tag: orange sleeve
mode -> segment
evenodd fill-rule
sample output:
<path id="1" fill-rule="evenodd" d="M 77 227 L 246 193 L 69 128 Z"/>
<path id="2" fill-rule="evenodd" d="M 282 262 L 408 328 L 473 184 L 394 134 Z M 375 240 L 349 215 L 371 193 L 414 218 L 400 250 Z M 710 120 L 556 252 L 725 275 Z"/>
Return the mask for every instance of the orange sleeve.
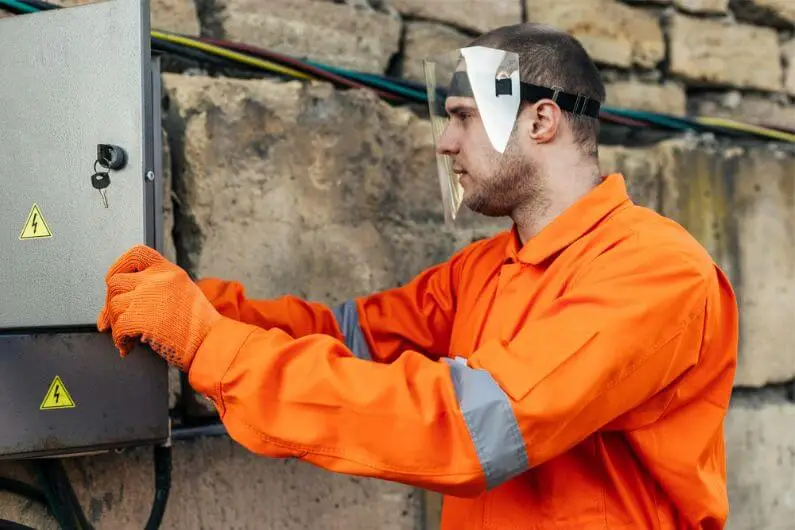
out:
<path id="1" fill-rule="evenodd" d="M 216 309 L 225 317 L 266 329 L 277 328 L 296 339 L 315 334 L 324 334 L 340 340 L 359 358 L 386 363 L 392 362 L 407 349 L 417 350 L 428 356 L 439 358 L 447 353 L 455 308 L 455 285 L 461 262 L 471 249 L 465 247 L 448 261 L 427 269 L 404 286 L 349 300 L 333 307 L 320 303 L 306 301 L 294 296 L 285 296 L 275 299 L 255 300 L 246 297 L 245 289 L 239 282 L 210 278 L 200 279 L 197 284 Z"/>
<path id="2" fill-rule="evenodd" d="M 316 334 L 294 339 L 279 329 L 265 330 L 227 319 L 212 330 L 198 352 L 188 377 L 193 387 L 213 400 L 232 438 L 250 450 L 265 456 L 299 458 L 335 472 L 382 478 L 458 496 L 475 496 L 561 453 L 663 389 L 698 361 L 707 290 L 716 288 L 713 277 L 674 252 L 642 255 L 636 248 L 623 251 L 615 248 L 547 311 L 528 320 L 512 342 L 488 341 L 467 360 L 432 359 L 410 349 L 390 364 L 368 362 L 356 357 L 342 342 L 330 336 Z"/>
<path id="3" fill-rule="evenodd" d="M 207 298 L 222 315 L 231 319 L 266 329 L 277 328 L 296 338 L 317 333 L 330 335 L 336 338 L 343 338 L 330 308 L 323 304 L 308 301 L 289 295 L 273 299 L 252 299 L 247 297 L 245 287 L 239 282 L 210 277 L 201 279 L 196 282 Z"/>

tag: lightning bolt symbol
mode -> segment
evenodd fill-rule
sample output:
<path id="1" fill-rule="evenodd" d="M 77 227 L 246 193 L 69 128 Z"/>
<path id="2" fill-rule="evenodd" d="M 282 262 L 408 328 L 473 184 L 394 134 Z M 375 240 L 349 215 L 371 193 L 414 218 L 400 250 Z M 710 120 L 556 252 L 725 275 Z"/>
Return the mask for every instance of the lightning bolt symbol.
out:
<path id="1" fill-rule="evenodd" d="M 32 224 L 34 230 L 34 234 L 36 233 L 37 229 L 37 215 L 38 214 L 34 213 Z"/>
<path id="2" fill-rule="evenodd" d="M 56 385 L 55 390 L 53 394 L 55 398 L 56 404 L 59 402 L 59 396 L 60 398 L 59 391 L 60 389 L 58 385 Z"/>

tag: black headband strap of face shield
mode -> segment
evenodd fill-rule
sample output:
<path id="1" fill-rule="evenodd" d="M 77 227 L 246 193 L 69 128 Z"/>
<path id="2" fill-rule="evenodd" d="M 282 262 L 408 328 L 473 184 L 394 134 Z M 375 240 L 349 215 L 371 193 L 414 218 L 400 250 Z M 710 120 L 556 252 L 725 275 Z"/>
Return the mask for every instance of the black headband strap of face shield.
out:
<path id="1" fill-rule="evenodd" d="M 520 82 L 520 88 L 521 92 L 520 97 L 523 101 L 534 102 L 544 99 L 552 99 L 563 110 L 576 115 L 581 115 L 595 118 L 599 117 L 600 103 L 581 94 L 574 95 L 556 87 L 551 88 L 524 82 Z M 474 97 L 466 72 L 455 72 L 447 96 Z M 495 79 L 495 95 L 498 97 L 502 95 L 513 96 L 513 87 L 511 78 Z"/>

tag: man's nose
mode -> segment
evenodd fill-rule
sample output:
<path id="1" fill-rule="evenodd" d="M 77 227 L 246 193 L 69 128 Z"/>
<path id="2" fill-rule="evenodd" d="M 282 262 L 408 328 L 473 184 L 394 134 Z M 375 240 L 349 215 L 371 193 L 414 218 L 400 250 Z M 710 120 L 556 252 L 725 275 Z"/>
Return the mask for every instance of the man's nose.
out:
<path id="1" fill-rule="evenodd" d="M 451 156 L 457 154 L 460 150 L 460 146 L 455 134 L 452 132 L 449 122 L 444 127 L 444 128 L 438 140 L 436 150 L 438 154 Z"/>

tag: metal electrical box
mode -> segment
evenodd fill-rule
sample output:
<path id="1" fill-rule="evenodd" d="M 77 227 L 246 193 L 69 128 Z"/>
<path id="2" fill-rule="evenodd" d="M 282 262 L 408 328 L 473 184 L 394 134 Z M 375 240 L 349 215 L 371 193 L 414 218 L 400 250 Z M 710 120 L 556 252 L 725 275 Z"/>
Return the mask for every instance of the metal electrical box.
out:
<path id="1" fill-rule="evenodd" d="M 96 320 L 105 298 L 105 274 L 114 261 L 129 248 L 140 242 L 162 251 L 162 189 L 159 63 L 151 57 L 148 0 L 113 0 L 0 19 L 0 426 L 0 459 L 73 454 L 167 440 L 169 435 L 168 386 L 167 364 L 143 345 L 121 359 L 109 335 L 97 333 Z"/>

